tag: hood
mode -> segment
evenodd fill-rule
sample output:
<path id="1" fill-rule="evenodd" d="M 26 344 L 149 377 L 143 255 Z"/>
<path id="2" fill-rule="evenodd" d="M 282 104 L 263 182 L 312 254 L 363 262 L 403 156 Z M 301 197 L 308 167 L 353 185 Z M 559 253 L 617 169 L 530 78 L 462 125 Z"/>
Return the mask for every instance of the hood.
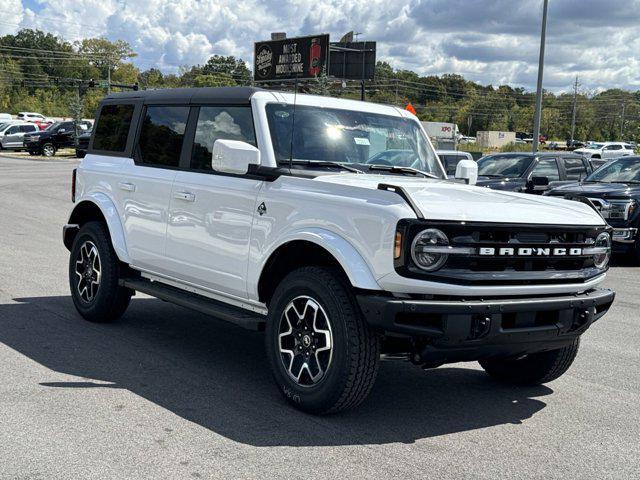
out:
<path id="1" fill-rule="evenodd" d="M 603 221 L 599 214 L 583 203 L 550 197 L 495 190 L 483 187 L 471 186 L 450 181 L 365 174 L 337 174 L 316 177 L 315 181 L 336 183 L 348 186 L 375 189 L 382 183 L 403 187 L 427 219 L 438 220 L 533 224 L 556 225 L 604 225 Z"/>
<path id="2" fill-rule="evenodd" d="M 594 154 L 594 153 L 598 153 L 601 151 L 599 150 L 583 148 L 579 148 L 574 150 L 573 149 L 572 153 L 580 154 L 581 155 L 590 156 Z"/>
<path id="3" fill-rule="evenodd" d="M 569 194 L 577 194 L 589 197 L 603 198 L 610 197 L 623 197 L 640 196 L 640 185 L 630 185 L 622 183 L 573 183 L 554 188 L 547 193 L 551 195 L 559 196 Z"/>

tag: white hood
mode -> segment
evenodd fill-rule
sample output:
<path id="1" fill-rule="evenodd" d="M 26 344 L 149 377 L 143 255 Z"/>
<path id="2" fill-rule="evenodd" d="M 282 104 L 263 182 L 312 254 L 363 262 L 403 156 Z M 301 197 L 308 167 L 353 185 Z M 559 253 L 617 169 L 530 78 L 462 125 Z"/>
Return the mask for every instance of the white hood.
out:
<path id="1" fill-rule="evenodd" d="M 356 174 L 337 174 L 316 177 L 315 181 L 328 182 L 356 187 L 376 189 L 380 183 L 401 186 L 407 191 L 426 219 L 439 220 L 557 225 L 604 225 L 604 220 L 586 204 L 562 199 L 537 195 L 493 190 L 485 187 L 476 187 L 454 182 L 386 175 Z"/>

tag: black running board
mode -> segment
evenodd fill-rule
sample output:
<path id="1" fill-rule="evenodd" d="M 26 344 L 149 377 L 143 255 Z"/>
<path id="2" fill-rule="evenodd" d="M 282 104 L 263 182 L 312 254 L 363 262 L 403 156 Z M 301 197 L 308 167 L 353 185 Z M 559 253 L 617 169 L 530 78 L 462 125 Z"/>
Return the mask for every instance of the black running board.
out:
<path id="1" fill-rule="evenodd" d="M 237 325 L 246 329 L 263 331 L 266 323 L 266 316 L 237 307 L 229 305 L 219 301 L 158 282 L 142 278 L 126 278 L 119 281 L 120 285 L 177 305 L 185 307 Z"/>

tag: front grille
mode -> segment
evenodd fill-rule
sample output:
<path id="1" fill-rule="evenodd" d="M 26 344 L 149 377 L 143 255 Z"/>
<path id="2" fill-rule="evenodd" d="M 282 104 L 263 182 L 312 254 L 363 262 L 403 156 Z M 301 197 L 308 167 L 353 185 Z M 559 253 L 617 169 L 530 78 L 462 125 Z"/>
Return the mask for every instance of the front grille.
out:
<path id="1" fill-rule="evenodd" d="M 582 283 L 601 273 L 601 270 L 595 267 L 592 255 L 554 255 L 554 249 L 582 249 L 592 247 L 598 234 L 606 230 L 607 226 L 595 227 L 549 226 L 538 225 L 431 222 L 409 223 L 403 231 L 409 237 L 401 259 L 396 264 L 396 271 L 403 276 L 451 283 L 475 285 L 492 285 Z M 410 240 L 427 226 L 441 229 L 448 237 L 452 247 L 472 247 L 476 253 L 463 255 L 450 255 L 444 266 L 435 272 L 426 272 L 415 265 L 410 254 Z M 550 254 L 536 255 L 479 255 L 481 248 L 490 249 L 498 253 L 501 249 L 512 249 L 516 251 L 520 249 L 547 250 Z"/>

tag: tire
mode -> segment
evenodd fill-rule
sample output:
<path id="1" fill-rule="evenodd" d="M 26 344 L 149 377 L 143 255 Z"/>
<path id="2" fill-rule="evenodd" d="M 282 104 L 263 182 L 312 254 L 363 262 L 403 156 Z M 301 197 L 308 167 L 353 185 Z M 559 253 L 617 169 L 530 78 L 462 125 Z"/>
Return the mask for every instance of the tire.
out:
<path id="1" fill-rule="evenodd" d="M 69 268 L 69 283 L 73 302 L 80 315 L 89 321 L 103 323 L 114 321 L 123 315 L 128 306 L 133 292 L 129 289 L 119 286 L 118 281 L 120 277 L 121 264 L 112 246 L 108 230 L 104 222 L 92 221 L 83 225 L 74 240 L 70 255 Z M 92 268 L 87 269 L 90 263 Z"/>
<path id="2" fill-rule="evenodd" d="M 487 359 L 479 362 L 488 375 L 497 380 L 506 383 L 515 385 L 532 386 L 551 382 L 564 374 L 572 364 L 577 354 L 580 341 L 577 337 L 570 345 L 560 349 L 532 354 L 518 360 L 500 359 Z"/>
<path id="3" fill-rule="evenodd" d="M 43 143 L 41 150 L 42 154 L 46 157 L 52 157 L 54 156 L 56 152 L 56 148 L 55 147 L 52 143 L 48 142 L 44 144 Z"/>
<path id="4" fill-rule="evenodd" d="M 319 414 L 333 413 L 355 407 L 367 397 L 375 381 L 377 373 L 380 348 L 379 339 L 369 328 L 355 300 L 348 282 L 336 269 L 320 267 L 304 267 L 289 273 L 277 287 L 271 300 L 265 338 L 267 356 L 275 381 L 288 402 L 297 408 L 310 413 Z M 305 321 L 299 324 L 295 322 L 300 316 L 300 311 Z M 280 350 L 296 351 L 296 357 Z M 307 349 L 307 355 L 297 349 Z"/>

